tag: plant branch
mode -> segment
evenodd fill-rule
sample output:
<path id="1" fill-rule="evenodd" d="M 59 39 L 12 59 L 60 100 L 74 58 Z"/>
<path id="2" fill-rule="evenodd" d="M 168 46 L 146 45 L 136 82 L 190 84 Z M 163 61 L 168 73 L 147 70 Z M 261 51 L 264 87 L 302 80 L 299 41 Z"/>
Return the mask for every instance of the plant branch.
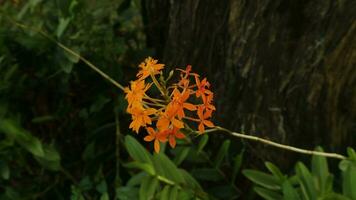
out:
<path id="1" fill-rule="evenodd" d="M 40 29 L 37 29 L 15 21 L 12 19 L 8 17 L 9 21 L 11 22 L 18 27 L 27 30 L 35 31 L 56 44 L 65 51 L 73 56 L 77 57 L 80 60 L 90 67 L 93 70 L 103 77 L 103 78 L 107 80 L 118 88 L 124 91 L 124 86 L 123 86 L 101 70 L 93 64 L 91 62 L 74 51 L 56 40 L 50 36 L 44 31 Z"/>
<path id="2" fill-rule="evenodd" d="M 205 133 L 217 131 L 223 131 L 233 136 L 238 137 L 244 139 L 255 141 L 270 145 L 278 148 L 303 154 L 314 155 L 339 159 L 343 160 L 348 158 L 344 156 L 336 153 L 330 153 L 308 150 L 282 144 L 265 139 L 254 136 L 234 132 L 222 127 L 216 126 L 216 128 L 205 131 Z M 93 70 L 118 88 L 124 91 L 124 87 L 109 76 L 89 61 L 77 53 L 61 43 L 51 37 L 46 33 L 42 30 L 33 28 L 17 22 L 12 19 L 8 17 L 9 21 L 10 21 L 18 27 L 25 29 L 34 31 L 39 33 L 48 39 L 52 41 L 68 53 L 78 58 L 86 64 Z M 153 75 L 151 76 L 156 85 L 161 92 L 163 96 L 167 98 L 162 88 L 160 88 L 160 85 Z"/>
<path id="3" fill-rule="evenodd" d="M 303 154 L 314 155 L 332 158 L 341 159 L 341 160 L 348 159 L 344 156 L 336 153 L 331 153 L 316 151 L 303 149 L 287 145 L 282 144 L 265 139 L 254 136 L 234 132 L 222 127 L 217 126 L 213 129 L 208 130 L 209 132 L 218 131 L 222 131 L 227 133 L 233 136 L 238 137 L 244 139 L 251 140 L 259 142 L 276 147 L 278 148 Z"/>

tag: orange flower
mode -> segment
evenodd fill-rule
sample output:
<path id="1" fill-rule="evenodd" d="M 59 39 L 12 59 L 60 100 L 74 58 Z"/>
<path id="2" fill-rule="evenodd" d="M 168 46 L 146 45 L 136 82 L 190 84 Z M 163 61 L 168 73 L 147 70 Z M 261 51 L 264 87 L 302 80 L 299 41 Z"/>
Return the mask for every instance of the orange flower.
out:
<path id="1" fill-rule="evenodd" d="M 131 90 L 127 86 L 124 90 L 124 91 L 126 94 L 125 98 L 126 98 L 129 104 L 128 109 L 134 106 L 138 106 L 141 105 L 145 92 L 150 88 L 151 84 L 148 84 L 146 85 L 144 80 L 138 80 L 134 81 L 131 81 L 130 86 L 131 86 Z"/>
<path id="2" fill-rule="evenodd" d="M 148 131 L 149 135 L 147 135 L 144 139 L 144 140 L 149 142 L 154 140 L 154 149 L 156 153 L 159 153 L 160 149 L 160 142 L 166 142 L 167 140 L 167 136 L 168 132 L 166 131 L 161 132 L 157 132 L 151 127 L 147 127 L 146 130 Z"/>
<path id="3" fill-rule="evenodd" d="M 172 128 L 174 129 L 171 129 L 168 133 L 169 143 L 172 148 L 175 148 L 176 144 L 176 138 L 181 139 L 185 138 L 185 135 L 182 133 L 181 133 L 179 128 L 175 127 Z"/>
<path id="4" fill-rule="evenodd" d="M 149 108 L 145 109 L 142 107 L 133 107 L 133 108 L 129 110 L 132 115 L 132 121 L 130 125 L 130 128 L 134 130 L 137 134 L 141 126 L 146 126 L 146 124 L 149 124 L 149 126 L 152 122 L 151 118 L 148 116 L 154 114 L 158 111 L 157 110 L 153 108 Z"/>
<path id="5" fill-rule="evenodd" d="M 212 110 L 206 110 L 204 113 L 204 108 L 203 106 L 199 106 L 198 109 L 197 113 L 199 118 L 199 124 L 198 129 L 202 134 L 205 130 L 204 125 L 211 128 L 215 126 L 214 125 L 211 121 L 207 120 L 210 116 L 211 118 Z"/>
<path id="6" fill-rule="evenodd" d="M 127 112 L 131 114 L 132 120 L 129 127 L 138 134 L 141 127 L 145 127 L 148 133 L 144 140 L 147 141 L 154 141 L 154 150 L 158 153 L 160 149 L 160 142 L 165 142 L 169 141 L 169 144 L 173 149 L 176 145 L 176 139 L 181 139 L 187 137 L 180 131 L 185 125 L 183 119 L 193 121 L 198 123 L 198 129 L 200 133 L 204 132 L 206 127 L 214 127 L 214 125 L 210 120 L 212 113 L 215 109 L 213 103 L 214 93 L 209 89 L 210 85 L 206 78 L 200 79 L 199 75 L 192 72 L 192 68 L 189 64 L 185 69 L 177 69 L 180 73 L 180 80 L 170 86 L 165 84 L 174 74 L 170 73 L 168 78 L 163 77 L 162 71 L 164 64 L 157 63 L 159 61 L 149 57 L 139 65 L 140 70 L 137 74 L 137 80 L 130 82 L 130 87 L 125 87 L 124 92 L 126 93 L 125 97 L 128 102 Z M 146 91 L 154 84 L 162 94 L 161 98 L 154 98 L 147 96 Z M 189 102 L 190 98 L 193 93 L 197 97 L 195 100 L 201 99 L 199 104 L 195 105 Z M 191 117 L 187 112 L 197 110 L 198 118 Z M 145 79 L 151 75 L 152 83 L 146 85 Z M 159 73 L 161 82 L 154 77 Z M 191 82 L 194 76 L 195 84 Z M 170 94 L 167 93 L 174 89 Z"/>
<path id="7" fill-rule="evenodd" d="M 216 110 L 215 106 L 211 104 L 213 99 L 213 93 L 209 94 L 205 96 L 202 96 L 203 101 L 204 109 L 211 110 Z"/>
<path id="8" fill-rule="evenodd" d="M 145 62 L 143 62 L 138 66 L 142 69 L 138 72 L 137 77 L 140 79 L 138 80 L 142 80 L 146 78 L 151 75 L 154 75 L 159 74 L 160 70 L 164 68 L 164 64 L 157 64 L 158 60 L 154 60 L 153 58 L 149 57 L 145 59 Z"/>
<path id="9" fill-rule="evenodd" d="M 177 109 L 174 107 L 172 103 L 169 103 L 166 108 L 165 112 L 163 112 L 161 113 L 156 125 L 157 126 L 159 130 L 165 130 L 169 129 L 171 125 L 172 125 L 178 128 L 182 128 L 184 127 L 184 123 L 176 118 Z"/>
<path id="10" fill-rule="evenodd" d="M 180 91 L 176 88 L 175 88 L 172 93 L 173 95 L 173 99 L 172 101 L 175 108 L 176 109 L 178 118 L 181 119 L 185 116 L 184 109 L 184 108 L 189 110 L 192 111 L 196 110 L 196 106 L 190 103 L 186 103 L 187 99 L 189 98 L 190 94 L 189 90 L 184 90 L 181 94 Z"/>
<path id="11" fill-rule="evenodd" d="M 198 75 L 199 74 L 191 73 L 191 69 L 192 69 L 191 65 L 187 65 L 186 69 L 185 70 L 181 69 L 176 69 L 179 71 L 181 71 L 180 78 L 181 76 L 181 80 L 178 82 L 178 86 L 180 86 L 184 88 L 188 88 L 190 80 L 188 79 L 189 75 L 200 76 Z"/>
<path id="12" fill-rule="evenodd" d="M 206 94 L 208 95 L 213 93 L 208 89 L 206 89 L 210 87 L 210 83 L 208 82 L 206 78 L 204 78 L 201 82 L 198 77 L 199 76 L 195 76 L 196 86 L 197 86 L 196 97 L 205 96 Z"/>

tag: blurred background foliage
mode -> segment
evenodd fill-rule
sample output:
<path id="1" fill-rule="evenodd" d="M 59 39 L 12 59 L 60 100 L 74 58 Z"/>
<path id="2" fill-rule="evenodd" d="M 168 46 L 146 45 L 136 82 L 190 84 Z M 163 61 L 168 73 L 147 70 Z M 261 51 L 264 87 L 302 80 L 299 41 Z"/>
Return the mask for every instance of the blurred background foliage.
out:
<path id="1" fill-rule="evenodd" d="M 167 38 L 167 28 L 171 27 L 170 35 L 175 33 L 174 6 L 161 12 L 154 10 L 168 5 L 164 2 L 159 6 L 151 1 L 123 0 L 50 0 L 20 0 L 0 1 L 0 183 L 0 199 L 121 199 L 250 199 L 263 198 L 296 199 L 312 199 L 320 194 L 325 199 L 329 193 L 342 199 L 353 199 L 355 194 L 349 187 L 356 184 L 355 162 L 351 160 L 340 163 L 341 174 L 337 167 L 338 162 L 332 161 L 329 168 L 323 160 L 313 161 L 312 174 L 300 163 L 296 166 L 296 177 L 292 168 L 281 167 L 281 172 L 272 164 L 266 164 L 273 176 L 255 170 L 266 170 L 261 167 L 266 158 L 250 144 L 221 134 L 206 135 L 181 141 L 175 149 L 165 149 L 161 154 L 152 154 L 152 145 L 142 142 L 142 135 L 136 135 L 128 129 L 130 118 L 125 112 L 126 104 L 122 92 L 100 77 L 77 58 L 65 52 L 54 42 L 40 34 L 36 30 L 44 31 L 52 38 L 67 46 L 89 60 L 114 79 L 126 86 L 135 76 L 138 64 L 147 56 L 155 56 L 167 60 L 167 55 L 174 54 L 167 48 L 176 46 L 168 44 L 180 41 L 179 37 Z M 242 118 L 231 107 L 238 106 L 231 102 L 226 103 L 226 99 L 216 100 L 218 106 L 229 106 L 230 113 L 220 111 L 221 116 L 217 120 L 225 120 L 224 124 L 236 124 L 236 120 L 231 117 Z M 212 75 L 213 83 L 219 83 L 217 75 L 223 72 L 230 75 L 236 74 L 236 70 L 216 72 L 202 66 L 196 70 Z M 330 180 L 319 180 L 322 173 L 332 177 L 341 187 L 333 185 Z M 270 126 L 282 129 L 273 119 L 284 119 L 277 116 L 272 116 Z M 25 24 L 35 30 L 23 29 L 15 25 L 16 21 Z M 175 60 L 183 58 L 177 55 L 170 61 L 173 67 L 181 63 Z M 246 125 L 242 123 L 233 127 L 241 127 L 241 131 L 254 129 L 242 127 Z M 356 160 L 354 152 L 349 149 L 349 158 Z M 316 177 L 315 185 L 309 181 L 310 177 Z M 242 168 L 253 168 L 253 170 L 241 172 Z M 198 60 L 192 59 L 193 64 L 199 65 Z M 164 23 L 170 15 L 170 24 Z M 234 87 L 230 86 L 226 88 L 231 92 Z M 252 182 L 256 183 L 258 189 L 252 186 Z M 288 160 L 295 165 L 295 159 Z M 161 16 L 154 22 L 155 16 Z"/>

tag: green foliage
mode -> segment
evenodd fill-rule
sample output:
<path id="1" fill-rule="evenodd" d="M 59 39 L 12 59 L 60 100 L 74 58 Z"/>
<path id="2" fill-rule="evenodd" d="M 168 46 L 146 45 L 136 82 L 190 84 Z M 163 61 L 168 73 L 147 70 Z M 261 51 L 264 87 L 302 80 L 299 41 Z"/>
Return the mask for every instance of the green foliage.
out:
<path id="1" fill-rule="evenodd" d="M 151 155 L 131 136 L 125 136 L 125 145 L 128 150 L 129 154 L 134 160 L 134 161 L 124 165 L 129 168 L 135 168 L 141 170 L 141 172 L 131 177 L 128 181 L 127 185 L 117 189 L 117 199 L 125 199 L 134 192 L 137 194 L 132 197 L 135 199 L 157 199 L 155 198 L 164 199 L 177 199 L 177 196 L 188 194 L 204 199 L 207 197 L 199 184 L 196 180 L 183 170 L 178 168 L 166 155 L 162 153 Z"/>
<path id="2" fill-rule="evenodd" d="M 117 190 L 117 198 L 126 200 L 129 196 L 134 199 L 140 199 L 144 196 L 150 196 L 154 199 L 235 199 L 241 191 L 239 191 L 230 176 L 235 179 L 241 166 L 242 158 L 242 153 L 236 156 L 237 159 L 230 163 L 225 159 L 230 157 L 229 152 L 230 141 L 226 139 L 219 151 L 215 152 L 213 160 L 203 148 L 208 144 L 209 136 L 205 135 L 195 144 L 190 141 L 179 141 L 180 145 L 171 150 L 172 156 L 172 160 L 168 158 L 166 154 L 161 151 L 159 154 L 151 154 L 136 140 L 131 136 L 125 136 L 125 146 L 133 160 L 123 165 L 127 168 L 133 170 L 131 177 L 128 181 Z M 221 168 L 232 168 L 233 173 L 227 173 Z M 185 169 L 179 168 L 180 164 L 186 166 Z M 205 183 L 204 187 L 199 183 Z"/>
<path id="3" fill-rule="evenodd" d="M 126 154 L 123 146 L 115 134 L 116 130 L 115 111 L 123 128 L 128 126 L 124 111 L 126 106 L 122 94 L 96 74 L 76 57 L 64 52 L 53 40 L 59 41 L 94 63 L 113 78 L 123 83 L 128 82 L 132 68 L 150 52 L 145 45 L 145 39 L 142 29 L 142 20 L 137 6 L 131 1 L 103 1 L 67 0 L 55 1 L 31 0 L 27 1 L 6 1 L 0 3 L 0 173 L 0 199 L 113 199 L 116 187 L 128 174 L 126 170 L 120 171 L 121 165 L 117 165 Z M 26 26 L 26 28 L 16 25 L 17 22 Z M 39 31 L 43 31 L 48 37 L 43 36 Z M 116 157 L 117 151 L 123 155 Z"/>
<path id="4" fill-rule="evenodd" d="M 338 187 L 333 184 L 334 175 L 330 173 L 326 158 L 315 155 L 312 158 L 311 167 L 309 170 L 302 162 L 298 162 L 295 167 L 295 174 L 290 177 L 283 175 L 277 167 L 271 163 L 267 162 L 265 164 L 271 174 L 266 173 L 254 170 L 244 170 L 243 174 L 258 186 L 255 187 L 255 192 L 265 199 L 311 200 L 316 199 L 341 199 L 339 200 L 356 199 L 356 194 L 354 188 L 356 181 L 356 155 L 353 149 L 349 148 L 348 151 L 348 160 L 341 161 L 339 165 L 342 175 L 342 187 L 341 191 L 338 191 Z M 316 151 L 324 151 L 319 146 Z"/>

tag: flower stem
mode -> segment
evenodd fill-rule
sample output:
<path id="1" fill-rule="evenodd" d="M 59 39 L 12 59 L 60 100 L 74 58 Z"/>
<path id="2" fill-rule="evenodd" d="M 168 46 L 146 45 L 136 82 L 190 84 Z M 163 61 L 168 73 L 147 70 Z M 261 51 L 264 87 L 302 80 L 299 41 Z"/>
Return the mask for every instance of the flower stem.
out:
<path id="1" fill-rule="evenodd" d="M 235 137 L 238 137 L 244 139 L 251 140 L 274 146 L 278 148 L 299 153 L 311 155 L 316 155 L 326 157 L 334 158 L 343 160 L 348 158 L 344 156 L 336 153 L 330 153 L 308 150 L 299 148 L 278 143 L 261 138 L 255 136 L 247 135 L 231 131 L 227 129 L 222 127 L 217 126 L 213 129 L 208 129 L 205 133 L 217 131 L 223 131 Z M 47 33 L 39 29 L 33 28 L 17 22 L 14 20 L 8 17 L 8 20 L 21 29 L 34 31 L 41 34 L 43 36 L 56 44 L 65 51 L 70 54 L 78 58 L 96 72 L 100 75 L 118 88 L 124 91 L 124 87 L 102 71 L 97 67 L 89 61 L 71 49 L 49 36 Z M 158 82 L 156 78 L 152 74 L 151 77 L 154 83 L 160 91 L 166 100 L 169 101 L 170 99 L 168 95 L 163 91 L 165 91 Z M 70 178 L 69 174 L 64 173 Z"/>
<path id="2" fill-rule="evenodd" d="M 290 151 L 291 151 L 303 154 L 314 155 L 326 157 L 339 159 L 344 160 L 348 158 L 344 156 L 336 153 L 329 153 L 317 151 L 308 150 L 295 147 L 282 144 L 278 143 L 268 140 L 254 136 L 243 134 L 231 131 L 227 129 L 222 127 L 216 126 L 215 129 L 210 129 L 209 132 L 212 132 L 213 130 L 218 131 L 223 131 L 233 136 L 249 140 L 251 140 L 259 142 L 276 147 Z"/>
<path id="3" fill-rule="evenodd" d="M 161 93 L 164 98 L 168 101 L 169 101 L 169 98 L 165 91 L 160 84 L 154 75 L 151 73 L 150 76 L 156 86 Z"/>

